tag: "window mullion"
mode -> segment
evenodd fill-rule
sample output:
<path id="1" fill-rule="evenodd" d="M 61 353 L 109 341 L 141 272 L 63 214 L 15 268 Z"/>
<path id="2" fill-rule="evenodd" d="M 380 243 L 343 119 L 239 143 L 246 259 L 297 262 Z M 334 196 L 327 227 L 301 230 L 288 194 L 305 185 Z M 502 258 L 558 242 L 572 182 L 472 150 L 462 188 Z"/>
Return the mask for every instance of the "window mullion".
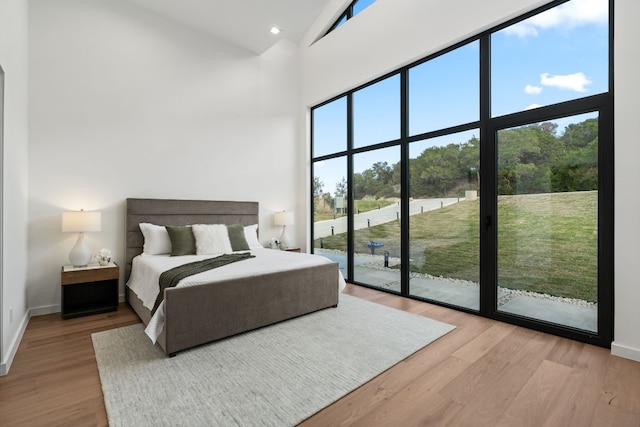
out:
<path id="1" fill-rule="evenodd" d="M 347 281 L 354 282 L 354 206 L 353 165 L 353 92 L 347 95 L 347 182 L 347 248 Z"/>
<path id="2" fill-rule="evenodd" d="M 410 190 L 409 183 L 409 151 L 407 139 L 408 133 L 408 116 L 409 112 L 408 107 L 408 70 L 404 68 L 400 74 L 400 113 L 401 117 L 400 122 L 401 130 L 400 128 L 401 184 L 401 234 L 400 238 L 401 250 L 401 294 L 404 296 L 409 296 L 410 261 L 409 220 L 410 222 L 409 207 Z"/>
<path id="3" fill-rule="evenodd" d="M 495 312 L 496 308 L 497 294 L 496 280 L 497 272 L 497 247 L 496 243 L 497 235 L 496 219 L 497 213 L 495 176 L 496 160 L 496 148 L 495 131 L 492 126 L 491 115 L 491 67 L 490 34 L 485 34 L 480 39 L 480 120 L 481 124 L 480 131 L 480 214 L 479 220 L 480 244 L 480 312 L 485 315 Z"/>

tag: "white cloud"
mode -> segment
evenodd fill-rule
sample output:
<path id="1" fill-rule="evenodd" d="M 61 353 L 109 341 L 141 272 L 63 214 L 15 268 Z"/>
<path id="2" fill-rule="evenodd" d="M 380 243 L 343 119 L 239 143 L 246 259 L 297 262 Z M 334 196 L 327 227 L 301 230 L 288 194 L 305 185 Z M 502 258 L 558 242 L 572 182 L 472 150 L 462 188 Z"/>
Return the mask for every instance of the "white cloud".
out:
<path id="1" fill-rule="evenodd" d="M 541 74 L 541 84 L 544 86 L 556 87 L 560 89 L 571 90 L 578 92 L 585 92 L 588 90 L 584 87 L 592 83 L 582 72 L 572 74 L 551 76 L 547 73 Z"/>
<path id="2" fill-rule="evenodd" d="M 528 106 L 524 109 L 527 110 L 529 110 L 541 107 L 543 106 L 539 104 L 532 104 Z"/>
<path id="3" fill-rule="evenodd" d="M 524 90 L 524 91 L 526 94 L 535 95 L 539 94 L 542 92 L 543 88 L 538 86 L 528 85 L 527 84 Z"/>
<path id="4" fill-rule="evenodd" d="M 608 21 L 608 0 L 573 0 L 539 14 L 506 28 L 504 32 L 509 35 L 512 35 L 523 38 L 529 36 L 537 36 L 540 30 L 554 28 L 566 30 L 580 26 L 590 24 L 605 25 Z"/>
<path id="5" fill-rule="evenodd" d="M 529 21 L 522 21 L 524 22 L 517 23 L 508 27 L 504 29 L 504 33 L 508 35 L 514 35 L 521 38 L 524 38 L 528 36 L 537 36 L 538 32 L 536 28 L 532 25 L 527 22 Z"/>

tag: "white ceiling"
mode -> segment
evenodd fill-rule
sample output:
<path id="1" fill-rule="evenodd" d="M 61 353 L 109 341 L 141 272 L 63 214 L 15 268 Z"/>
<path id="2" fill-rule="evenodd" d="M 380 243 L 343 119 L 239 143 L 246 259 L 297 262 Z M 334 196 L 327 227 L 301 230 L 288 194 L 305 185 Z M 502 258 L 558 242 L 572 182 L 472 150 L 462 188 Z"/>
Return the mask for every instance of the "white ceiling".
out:
<path id="1" fill-rule="evenodd" d="M 131 3 L 188 26 L 212 35 L 229 43 L 242 47 L 258 54 L 262 54 L 279 40 L 285 38 L 298 43 L 312 24 L 331 0 L 125 0 Z M 273 25 L 282 29 L 281 33 L 275 36 L 268 31 Z"/>

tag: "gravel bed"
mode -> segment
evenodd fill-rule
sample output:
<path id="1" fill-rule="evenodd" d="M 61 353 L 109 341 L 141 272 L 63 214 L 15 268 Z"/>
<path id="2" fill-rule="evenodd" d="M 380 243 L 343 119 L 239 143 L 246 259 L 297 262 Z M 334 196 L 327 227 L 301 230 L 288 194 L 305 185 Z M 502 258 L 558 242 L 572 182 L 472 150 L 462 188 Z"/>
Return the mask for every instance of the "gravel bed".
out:
<path id="1" fill-rule="evenodd" d="M 597 308 L 597 303 L 572 298 L 560 297 L 528 291 L 511 289 L 499 287 L 499 293 L 503 294 L 499 299 L 498 306 L 501 306 L 518 296 L 524 296 L 554 301 L 589 308 Z M 471 281 L 442 277 L 433 276 L 428 274 L 411 272 L 409 278 L 415 278 L 430 279 L 448 282 L 454 285 L 478 288 L 479 284 L 475 282 Z M 370 258 L 371 261 L 363 264 L 359 264 L 360 267 L 383 271 L 398 271 L 398 269 L 388 268 L 384 267 L 384 255 L 356 254 L 357 258 Z M 322 249 L 318 251 L 337 254 L 346 255 L 343 251 L 336 250 Z M 389 257 L 389 265 L 396 265 L 401 262 L 399 258 L 395 257 Z M 389 283 L 386 288 L 394 283 Z"/>

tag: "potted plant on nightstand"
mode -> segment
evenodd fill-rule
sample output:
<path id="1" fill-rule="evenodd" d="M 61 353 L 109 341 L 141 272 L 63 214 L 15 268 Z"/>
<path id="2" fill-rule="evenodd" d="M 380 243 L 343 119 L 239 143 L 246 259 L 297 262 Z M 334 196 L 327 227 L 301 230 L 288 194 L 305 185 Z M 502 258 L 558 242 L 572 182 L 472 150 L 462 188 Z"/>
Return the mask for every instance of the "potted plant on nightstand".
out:
<path id="1" fill-rule="evenodd" d="M 109 249 L 103 248 L 96 254 L 96 257 L 100 266 L 104 266 L 108 265 L 111 260 L 111 252 Z"/>

